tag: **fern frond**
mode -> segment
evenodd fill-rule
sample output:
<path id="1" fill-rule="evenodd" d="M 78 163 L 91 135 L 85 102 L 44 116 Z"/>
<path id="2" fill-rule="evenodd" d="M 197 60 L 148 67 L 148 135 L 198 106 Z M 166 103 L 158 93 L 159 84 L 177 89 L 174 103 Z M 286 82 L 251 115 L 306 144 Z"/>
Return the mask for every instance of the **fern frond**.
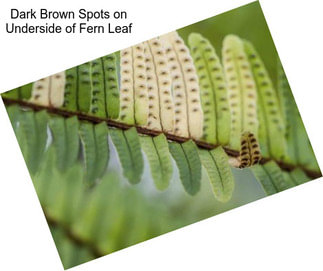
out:
<path id="1" fill-rule="evenodd" d="M 199 78 L 199 82 L 201 94 L 201 101 L 204 115 L 203 136 L 204 141 L 216 144 L 228 145 L 230 138 L 230 121 L 231 119 L 228 100 L 227 88 L 223 72 L 222 66 L 214 48 L 209 41 L 200 34 L 196 33 L 191 33 L 188 39 L 191 51 Z"/>
<path id="2" fill-rule="evenodd" d="M 261 115 L 261 122 L 259 122 L 259 139 L 262 152 L 264 157 L 272 157 L 281 161 L 286 154 L 286 146 L 284 125 L 279 105 L 278 97 L 264 64 L 259 55 L 251 43 L 247 41 L 244 41 L 244 47 L 248 57 L 257 88 L 258 106 L 257 105 L 258 115 Z"/>
<path id="3" fill-rule="evenodd" d="M 105 82 L 106 78 L 105 71 L 103 65 L 102 59 L 100 58 L 98 59 L 92 60 L 90 63 L 90 74 L 91 96 L 91 101 L 90 106 L 89 113 L 94 115 L 100 117 L 104 118 L 107 117 L 106 106 L 106 95 Z"/>
<path id="4" fill-rule="evenodd" d="M 271 160 L 263 165 L 256 165 L 252 167 L 251 168 L 256 178 L 262 185 L 267 195 L 270 195 L 287 189 L 295 186 L 291 179 L 285 177 L 282 170 L 281 169 L 277 164 L 275 161 Z"/>
<path id="5" fill-rule="evenodd" d="M 116 61 L 116 54 L 114 53 L 103 57 L 102 58 L 104 74 L 105 87 L 106 99 L 106 106 L 107 116 L 112 119 L 117 119 L 119 115 L 119 109 L 120 105 L 119 100 L 119 88 L 117 72 Z"/>
<path id="6" fill-rule="evenodd" d="M 105 122 L 103 122 L 98 124 L 94 125 L 94 133 L 96 148 L 96 167 L 95 171 L 96 175 L 96 178 L 101 179 L 106 171 L 109 159 L 109 154 L 108 133 L 108 127 Z"/>
<path id="7" fill-rule="evenodd" d="M 31 96 L 32 91 L 32 87 L 33 83 L 29 83 L 29 84 L 24 85 L 20 87 L 20 98 L 23 100 L 29 100 Z"/>
<path id="8" fill-rule="evenodd" d="M 78 111 L 78 66 L 66 70 L 65 73 L 66 81 L 65 79 L 65 84 L 64 101 L 62 107 L 67 110 L 73 112 Z"/>
<path id="9" fill-rule="evenodd" d="M 90 111 L 91 103 L 91 63 L 89 62 L 84 63 L 84 64 L 77 66 L 77 87 L 78 85 L 77 92 L 77 100 L 78 110 L 84 113 L 88 113 Z"/>
<path id="10" fill-rule="evenodd" d="M 201 182 L 201 162 L 198 153 L 198 149 L 193 141 L 191 140 L 181 144 L 174 142 L 169 142 L 169 149 L 174 159 L 179 170 L 180 178 L 185 190 L 189 194 L 193 196 L 200 190 Z"/>
<path id="11" fill-rule="evenodd" d="M 139 137 L 135 128 L 134 127 L 125 131 L 117 129 L 110 129 L 110 135 L 118 153 L 119 159 L 123 170 L 123 174 L 128 180 L 132 184 L 136 184 L 140 182 L 143 171 L 143 165 L 144 167 Z"/>
<path id="12" fill-rule="evenodd" d="M 121 74 L 120 107 L 120 119 L 127 124 L 131 124 L 146 125 L 148 117 L 148 99 L 147 86 L 146 73 L 144 49 L 144 45 L 145 44 L 141 43 L 126 49 L 120 51 L 121 58 L 120 60 L 121 70 Z"/>
<path id="13" fill-rule="evenodd" d="M 234 35 L 227 35 L 223 42 L 223 48 L 222 52 L 224 69 L 228 87 L 230 111 L 231 111 L 231 130 L 230 145 L 233 149 L 240 150 L 240 134 L 247 131 L 252 133 L 258 138 L 257 100 L 257 96 L 256 87 L 246 53 L 245 54 L 243 43 L 240 38 Z"/>
<path id="14" fill-rule="evenodd" d="M 52 116 L 49 121 L 49 126 L 52 133 L 53 140 L 52 144 L 56 154 L 56 162 L 58 170 L 64 171 L 72 166 L 76 161 L 78 157 L 80 145 L 79 147 L 79 139 L 78 132 L 79 122 L 76 117 L 64 118 L 57 116 Z"/>
<path id="15" fill-rule="evenodd" d="M 7 106 L 6 108 L 11 124 L 16 135 L 17 137 L 18 121 L 19 123 L 20 113 L 21 115 L 20 111 L 21 109 L 18 105 L 14 104 L 15 105 Z"/>
<path id="16" fill-rule="evenodd" d="M 47 129 L 48 115 L 46 111 L 41 111 L 36 113 L 32 111 L 28 111 L 24 112 L 20 111 L 19 124 L 19 131 L 18 142 L 20 143 L 28 169 L 31 175 L 34 175 L 38 170 L 42 161 L 43 156 L 45 151 L 47 139 Z"/>
<path id="17" fill-rule="evenodd" d="M 66 148 L 67 150 L 66 143 L 66 134 L 65 119 L 61 117 L 55 116 L 50 118 L 49 122 L 49 126 L 53 137 L 53 146 L 55 150 L 56 155 L 55 157 L 56 161 L 56 165 L 59 170 L 64 171 L 66 170 L 66 166 L 65 161 L 66 157 Z"/>
<path id="18" fill-rule="evenodd" d="M 177 32 L 171 32 L 160 37 L 164 44 L 169 65 L 171 71 L 173 94 L 174 98 L 175 122 L 174 131 L 175 135 L 186 137 L 191 137 L 198 140 L 203 134 L 203 112 L 201 107 L 200 98 L 198 79 L 193 61 L 189 53 L 189 51 L 184 42 Z"/>
<path id="19" fill-rule="evenodd" d="M 256 138 L 252 133 L 248 132 L 244 132 L 241 137 L 241 148 L 240 155 L 241 163 L 239 167 L 242 168 L 248 167 L 257 164 L 261 159 L 260 149 L 259 146 L 258 142 Z"/>
<path id="20" fill-rule="evenodd" d="M 231 199 L 234 188 L 234 179 L 228 162 L 228 158 L 222 147 L 219 147 L 215 149 L 210 151 L 206 150 L 199 150 L 199 153 L 201 160 L 203 166 L 206 170 L 210 184 L 211 184 L 212 188 L 215 198 L 221 202 L 226 202 Z"/>
<path id="21" fill-rule="evenodd" d="M 174 106 L 171 87 L 171 78 L 164 49 L 160 40 L 156 38 L 144 43 L 145 48 L 147 83 L 149 106 L 149 111 L 147 127 L 156 130 L 168 132 L 172 132 L 174 128 Z"/>
<path id="22" fill-rule="evenodd" d="M 20 88 L 17 88 L 13 89 L 9 91 L 3 93 L 0 95 L 4 98 L 14 99 L 16 100 L 20 99 Z"/>
<path id="23" fill-rule="evenodd" d="M 50 106 L 59 108 L 60 107 L 62 106 L 64 102 L 65 82 L 65 72 L 60 72 L 50 76 L 49 101 Z"/>
<path id="24" fill-rule="evenodd" d="M 151 174 L 154 181 L 156 187 L 160 190 L 164 190 L 168 187 L 173 171 L 172 165 L 171 158 L 168 147 L 168 142 L 164 134 L 159 134 L 161 135 L 155 137 L 145 136 L 140 136 L 141 145 L 148 159 L 150 167 Z"/>
<path id="25" fill-rule="evenodd" d="M 45 106 L 49 106 L 50 102 L 49 98 L 50 90 L 50 81 L 51 81 L 50 77 L 46 77 L 34 82 L 32 89 L 32 94 L 30 100 L 31 103 L 33 103 Z"/>
<path id="26" fill-rule="evenodd" d="M 83 147 L 83 154 L 85 173 L 85 182 L 90 185 L 94 184 L 96 180 L 96 171 L 95 173 L 96 165 L 96 148 L 94 135 L 93 128 L 93 124 L 86 122 L 82 122 L 80 125 L 79 134 L 80 132 L 80 137 Z"/>
<path id="27" fill-rule="evenodd" d="M 296 185 L 299 185 L 307 182 L 311 180 L 312 179 L 308 177 L 304 171 L 299 168 L 296 168 L 290 172 L 289 173 L 289 174 Z"/>

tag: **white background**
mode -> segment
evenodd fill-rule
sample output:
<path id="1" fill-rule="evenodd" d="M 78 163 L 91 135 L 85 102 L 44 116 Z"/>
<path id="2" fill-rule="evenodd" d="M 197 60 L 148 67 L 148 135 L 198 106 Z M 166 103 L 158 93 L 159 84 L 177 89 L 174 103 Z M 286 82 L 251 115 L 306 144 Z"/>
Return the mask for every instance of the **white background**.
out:
<path id="1" fill-rule="evenodd" d="M 76 270 L 256 270 L 323 270 L 322 252 L 323 248 L 323 187 L 322 178 L 301 186 L 247 205 L 132 247 L 112 254 L 74 268 Z M 250 2 L 241 0 L 181 1 L 168 0 L 158 1 L 107 1 L 66 1 L 56 0 L 49 3 L 42 1 L 12 1 L 1 1 L 0 16 L 0 91 L 4 91 L 45 76 L 158 35 L 212 16 Z M 0 270 L 63 270 L 61 263 L 13 132 L 1 101 L 0 109 Z M 322 18 L 322 0 L 310 0 L 304 1 L 286 0 L 282 1 L 262 0 L 261 4 L 270 29 L 291 85 L 312 143 L 321 167 L 323 166 L 323 132 L 321 128 L 323 112 L 322 65 L 323 61 Z M 71 37 L 61 36 L 7 35 L 4 31 L 4 22 L 9 16 L 10 8 L 32 8 L 45 7 L 58 10 L 85 8 L 92 10 L 99 9 L 121 9 L 129 11 L 129 20 L 134 22 L 133 34 L 121 36 L 114 35 L 80 36 Z"/>

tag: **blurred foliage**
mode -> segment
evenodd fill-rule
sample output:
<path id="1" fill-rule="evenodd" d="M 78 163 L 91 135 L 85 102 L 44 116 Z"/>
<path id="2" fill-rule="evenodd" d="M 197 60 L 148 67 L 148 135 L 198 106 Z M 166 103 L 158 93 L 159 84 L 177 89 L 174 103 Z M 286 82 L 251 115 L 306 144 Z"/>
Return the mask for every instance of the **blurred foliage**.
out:
<path id="1" fill-rule="evenodd" d="M 241 176 L 240 170 L 234 170 L 234 174 L 239 176 L 233 198 L 225 204 L 219 202 L 215 199 L 203 171 L 202 186 L 201 191 L 193 197 L 184 192 L 181 186 L 177 170 L 174 174 L 169 188 L 162 192 L 156 189 L 151 178 L 147 161 L 145 161 L 145 170 L 142 182 L 137 185 L 130 185 L 121 174 L 116 152 L 112 146 L 111 159 L 107 173 L 100 183 L 94 187 L 90 188 L 83 183 L 84 171 L 82 164 L 78 162 L 63 173 L 54 167 L 55 153 L 53 147 L 49 147 L 45 154 L 41 168 L 33 178 L 34 184 L 56 244 L 65 269 L 71 267 L 160 235 L 260 198 L 264 196 L 264 192 L 249 171 L 245 171 Z"/>

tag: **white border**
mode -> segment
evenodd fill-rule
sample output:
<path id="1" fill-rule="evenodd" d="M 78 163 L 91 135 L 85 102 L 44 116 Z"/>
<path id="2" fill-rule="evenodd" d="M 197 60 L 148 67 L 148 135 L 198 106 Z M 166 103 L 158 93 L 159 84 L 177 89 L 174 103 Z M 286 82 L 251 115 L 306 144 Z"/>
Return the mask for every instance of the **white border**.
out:
<path id="1" fill-rule="evenodd" d="M 323 220 L 322 216 L 323 196 L 323 185 L 321 179 L 250 204 L 151 240 L 101 258 L 75 268 L 75 270 L 261 270 L 322 270 Z M 0 90 L 3 91 L 90 59 L 214 15 L 249 2 L 233 0 L 184 2 L 164 0 L 160 2 L 146 1 L 86 1 L 55 1 L 49 3 L 42 1 L 2 1 L 0 11 L 0 33 L 1 37 L 0 66 Z M 1 182 L 0 195 L 0 241 L 0 270 L 62 270 L 61 264 L 21 154 L 1 101 L 0 106 L 0 178 Z M 321 165 L 323 160 L 321 118 L 323 114 L 322 83 L 323 44 L 321 26 L 321 1 L 310 0 L 304 1 L 287 0 L 283 1 L 262 0 L 261 3 L 274 40 L 283 63 L 316 154 Z M 138 28 L 130 37 L 116 38 L 107 41 L 100 37 L 91 39 L 77 38 L 66 45 L 66 40 L 58 38 L 9 38 L 3 32 L 3 19 L 7 17 L 6 12 L 11 7 L 29 7 L 45 6 L 60 9 L 77 5 L 87 8 L 102 7 L 110 8 L 121 7 L 128 9 Z"/>

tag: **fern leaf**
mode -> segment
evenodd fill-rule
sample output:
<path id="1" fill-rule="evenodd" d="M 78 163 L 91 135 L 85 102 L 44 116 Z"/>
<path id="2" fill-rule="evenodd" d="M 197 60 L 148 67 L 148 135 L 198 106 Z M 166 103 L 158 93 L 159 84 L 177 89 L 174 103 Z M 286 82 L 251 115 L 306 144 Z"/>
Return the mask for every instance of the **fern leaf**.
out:
<path id="1" fill-rule="evenodd" d="M 198 153 L 198 149 L 193 141 L 191 140 L 181 144 L 174 142 L 169 142 L 169 149 L 178 167 L 181 181 L 187 193 L 193 196 L 200 190 L 201 182 L 201 162 Z"/>
<path id="2" fill-rule="evenodd" d="M 312 179 L 308 177 L 304 171 L 299 168 L 295 168 L 297 169 L 292 170 L 289 174 L 296 185 L 302 184 L 311 180 Z"/>
<path id="3" fill-rule="evenodd" d="M 66 167 L 68 168 L 72 166 L 77 161 L 79 153 L 80 147 L 79 132 L 78 134 L 79 128 L 79 122 L 76 116 L 68 118 L 65 119 L 65 124 L 66 130 L 65 128 L 66 134 L 66 146 L 67 144 L 65 159 Z"/>
<path id="4" fill-rule="evenodd" d="M 200 149 L 199 152 L 201 160 L 203 166 L 206 170 L 212 189 L 216 199 L 217 199 L 221 202 L 226 202 L 231 199 L 234 188 L 234 179 L 228 162 L 228 158 L 225 152 L 221 146 L 211 151 L 205 150 Z"/>
<path id="5" fill-rule="evenodd" d="M 57 107 L 58 108 L 62 106 L 64 102 L 65 82 L 65 72 L 60 72 L 50 76 L 49 96 L 49 105 L 53 107 Z"/>
<path id="6" fill-rule="evenodd" d="M 130 47 L 120 51 L 120 65 L 121 69 L 120 74 L 121 78 L 120 93 L 120 110 L 119 115 L 120 120 L 126 123 L 131 125 L 135 124 L 134 109 L 134 105 L 133 72 L 133 67 L 132 48 Z"/>
<path id="7" fill-rule="evenodd" d="M 20 87 L 20 98 L 23 100 L 29 100 L 31 96 L 32 89 L 32 85 L 34 84 L 30 83 L 28 84 L 26 84 Z"/>
<path id="8" fill-rule="evenodd" d="M 2 97 L 11 99 L 20 100 L 18 99 L 25 100 L 29 100 L 31 96 L 32 87 L 32 83 L 30 83 L 17 88 L 11 90 L 3 93 L 1 95 Z"/>
<path id="9" fill-rule="evenodd" d="M 244 47 L 248 56 L 254 78 L 257 86 L 258 107 L 258 115 L 262 115 L 262 122 L 259 123 L 259 139 L 261 146 L 263 146 L 264 150 L 268 150 L 269 153 L 262 154 L 267 157 L 269 156 L 276 159 L 281 160 L 286 154 L 286 146 L 284 126 L 277 95 L 264 64 L 257 52 L 251 43 L 247 41 L 244 41 Z"/>
<path id="10" fill-rule="evenodd" d="M 275 161 L 270 161 L 262 165 L 256 165 L 252 167 L 251 168 L 257 180 L 259 180 L 263 187 L 266 193 L 269 195 L 285 190 L 294 186 L 294 183 L 289 179 L 285 177 L 284 176 L 282 171 Z"/>
<path id="11" fill-rule="evenodd" d="M 51 130 L 53 138 L 53 146 L 55 150 L 56 155 L 55 159 L 56 159 L 57 168 L 62 171 L 64 171 L 72 166 L 76 161 L 78 156 L 79 150 L 79 146 L 78 125 L 79 127 L 78 119 L 75 117 L 67 118 L 67 119 L 60 117 L 52 116 L 49 121 L 49 126 Z"/>
<path id="12" fill-rule="evenodd" d="M 40 111 L 36 113 L 32 111 L 21 112 L 19 121 L 21 129 L 20 137 L 21 137 L 19 141 L 21 146 L 28 169 L 31 175 L 34 175 L 38 170 L 42 161 L 43 155 L 45 151 L 47 139 L 47 126 L 48 116 L 45 111 Z"/>
<path id="13" fill-rule="evenodd" d="M 144 51 L 144 47 L 143 43 L 141 43 L 121 51 L 121 84 L 120 119 L 126 123 L 131 124 L 146 125 L 148 117 L 148 97 L 146 77 L 146 72 Z"/>
<path id="14" fill-rule="evenodd" d="M 87 183 L 91 185 L 101 178 L 106 170 L 109 158 L 108 133 L 108 128 L 105 122 L 98 124 L 94 125 L 83 121 L 80 125 L 80 135 L 83 146 L 83 151 L 85 166 L 85 179 Z"/>
<path id="15" fill-rule="evenodd" d="M 136 184 L 140 182 L 143 171 L 143 165 L 144 167 L 140 144 L 139 137 L 135 128 L 134 127 L 124 131 L 117 129 L 110 129 L 110 135 L 118 153 L 119 159 L 123 170 L 123 174 L 128 180 L 132 184 Z"/>
<path id="16" fill-rule="evenodd" d="M 148 128 L 156 130 L 162 130 L 166 132 L 172 132 L 174 128 L 174 106 L 171 89 L 171 78 L 162 42 L 159 39 L 155 38 L 144 43 L 145 47 L 146 68 L 148 96 L 149 103 Z"/>
<path id="17" fill-rule="evenodd" d="M 90 62 L 90 68 L 91 90 L 91 101 L 89 113 L 99 117 L 104 118 L 107 116 L 106 111 L 106 104 L 105 81 L 105 74 L 103 68 L 103 64 L 101 59 L 96 59 Z"/>
<path id="18" fill-rule="evenodd" d="M 85 170 L 85 181 L 90 185 L 94 184 L 96 175 L 96 144 L 93 129 L 93 124 L 86 122 L 81 122 L 80 124 L 79 131 L 81 140 L 83 147 L 83 155 Z"/>
<path id="19" fill-rule="evenodd" d="M 261 159 L 259 144 L 258 144 L 257 140 L 253 134 L 249 132 L 244 132 L 241 137 L 241 146 L 240 155 L 241 163 L 239 167 L 242 168 L 248 167 L 257 164 Z"/>
<path id="20" fill-rule="evenodd" d="M 161 135 L 155 137 L 145 136 L 140 137 L 142 147 L 147 156 L 149 162 L 151 174 L 157 189 L 161 190 L 165 190 L 168 186 L 171 178 L 173 170 L 172 165 L 171 158 L 168 147 L 168 142 L 164 134 L 159 134 Z"/>
<path id="21" fill-rule="evenodd" d="M 20 98 L 20 88 L 16 88 L 14 89 L 13 89 L 9 91 L 7 91 L 1 94 L 1 96 L 5 98 L 14 99 L 16 100 Z"/>
<path id="22" fill-rule="evenodd" d="M 226 145 L 229 143 L 230 135 L 230 125 L 231 118 L 229 109 L 227 89 L 222 66 L 214 48 L 208 40 L 198 33 L 191 33 L 189 37 L 189 43 L 199 79 L 199 82 L 201 94 L 201 101 L 204 114 L 203 139 L 209 143 Z"/>
<path id="23" fill-rule="evenodd" d="M 234 35 L 227 35 L 223 42 L 223 48 L 222 52 L 225 74 L 228 85 L 229 100 L 231 115 L 231 130 L 230 145 L 233 149 L 240 150 L 240 134 L 247 131 L 252 132 L 257 138 L 258 136 L 257 99 L 256 87 L 244 48 L 243 43 L 240 38 Z"/>
<path id="24" fill-rule="evenodd" d="M 119 98 L 119 92 L 118 79 L 116 69 L 116 54 L 111 54 L 106 56 L 102 57 L 104 73 L 105 74 L 104 78 L 105 82 L 106 102 L 106 109 L 108 117 L 113 119 L 117 119 L 119 115 L 119 105 L 120 107 Z"/>
<path id="25" fill-rule="evenodd" d="M 65 71 L 66 80 L 65 83 L 64 100 L 63 105 L 62 107 L 67 110 L 75 112 L 78 111 L 78 98 L 77 100 L 78 94 L 78 67 L 74 67 Z"/>
<path id="26" fill-rule="evenodd" d="M 200 95 L 198 79 L 193 61 L 189 53 L 189 51 L 184 42 L 177 32 L 172 32 L 159 37 L 165 46 L 166 54 L 171 72 L 173 93 L 174 99 L 175 120 L 174 133 L 179 136 L 188 137 L 199 139 L 203 133 L 203 113 L 200 101 Z"/>
<path id="27" fill-rule="evenodd" d="M 21 114 L 20 111 L 20 107 L 17 105 L 9 105 L 11 106 L 7 106 L 6 108 L 11 124 L 16 135 L 17 132 L 18 126 L 18 124 L 17 126 Z"/>
<path id="28" fill-rule="evenodd" d="M 108 134 L 108 127 L 106 123 L 102 121 L 102 123 L 94 125 L 94 132 L 96 147 L 96 162 L 95 177 L 101 179 L 104 174 L 107 168 L 107 166 L 109 159 L 109 155 Z"/>
<path id="29" fill-rule="evenodd" d="M 147 127 L 150 129 L 160 131 L 162 130 L 161 124 L 160 107 L 160 95 L 158 81 L 158 75 L 156 70 L 155 61 L 154 57 L 152 53 L 150 44 L 148 42 L 144 42 L 144 47 L 146 68 L 147 84 L 148 97 L 148 101 L 149 112 L 147 122 Z M 162 51 L 161 52 L 162 55 Z"/>
<path id="30" fill-rule="evenodd" d="M 38 104 L 44 106 L 49 106 L 50 102 L 49 98 L 50 90 L 50 77 L 46 77 L 34 82 L 32 89 L 32 95 L 29 101 L 32 103 Z"/>
<path id="31" fill-rule="evenodd" d="M 66 156 L 66 138 L 65 123 L 65 119 L 61 117 L 52 117 L 49 122 L 49 126 L 51 130 L 53 138 L 53 148 L 54 146 L 56 156 L 55 156 L 57 168 L 62 171 L 65 171 L 66 167 L 65 154 Z"/>
<path id="32" fill-rule="evenodd" d="M 90 109 L 91 105 L 91 66 L 90 62 L 88 62 L 81 65 L 77 66 L 77 87 L 78 85 L 77 92 L 77 96 L 78 110 L 84 113 L 88 113 Z"/>
<path id="33" fill-rule="evenodd" d="M 267 195 L 271 195 L 276 193 L 279 192 L 277 188 L 273 182 L 269 174 L 262 165 L 256 165 L 252 167 L 251 168 L 251 169 L 256 179 L 259 181 L 263 188 L 266 194 Z"/>

